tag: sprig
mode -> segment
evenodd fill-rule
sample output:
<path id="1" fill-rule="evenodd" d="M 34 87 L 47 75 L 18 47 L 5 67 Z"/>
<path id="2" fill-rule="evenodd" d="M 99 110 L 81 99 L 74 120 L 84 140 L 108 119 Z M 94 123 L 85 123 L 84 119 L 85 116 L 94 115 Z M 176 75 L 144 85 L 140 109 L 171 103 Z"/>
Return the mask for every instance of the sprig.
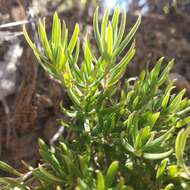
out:
<path id="1" fill-rule="evenodd" d="M 189 132 L 189 122 L 190 100 L 184 97 L 185 89 L 178 93 L 173 93 L 173 82 L 168 80 L 168 75 L 174 64 L 174 60 L 169 61 L 166 67 L 162 70 L 161 65 L 164 61 L 163 57 L 158 60 L 152 70 L 142 71 L 137 78 L 126 78 L 125 73 L 127 66 L 134 57 L 136 50 L 133 38 L 141 22 L 141 17 L 139 17 L 129 33 L 125 36 L 126 18 L 126 13 L 124 9 L 121 13 L 117 6 L 111 19 L 108 8 L 104 14 L 100 24 L 98 7 L 94 12 L 93 23 L 94 36 L 99 53 L 95 54 L 90 44 L 89 34 L 87 33 L 81 47 L 79 36 L 79 27 L 77 23 L 69 40 L 68 35 L 68 30 L 64 21 L 60 21 L 56 12 L 53 18 L 52 32 L 49 40 L 46 33 L 45 19 L 39 20 L 38 27 L 38 34 L 41 45 L 40 47 L 33 43 L 24 27 L 24 35 L 39 63 L 48 74 L 62 84 L 72 102 L 72 106 L 66 109 L 63 104 L 60 108 L 66 119 L 59 122 L 68 131 L 69 137 L 60 139 L 57 144 L 50 147 L 45 144 L 43 140 L 39 139 L 39 153 L 41 157 L 41 163 L 35 168 L 26 164 L 29 173 L 25 174 L 19 173 L 13 168 L 3 162 L 0 162 L 0 169 L 17 176 L 17 178 L 0 177 L 0 188 L 9 189 L 16 187 L 20 189 L 36 189 L 59 190 L 63 189 L 90 190 L 117 190 L 162 189 L 167 190 L 171 189 L 182 190 L 189 187 L 189 169 L 184 160 L 188 155 L 185 150 Z"/>

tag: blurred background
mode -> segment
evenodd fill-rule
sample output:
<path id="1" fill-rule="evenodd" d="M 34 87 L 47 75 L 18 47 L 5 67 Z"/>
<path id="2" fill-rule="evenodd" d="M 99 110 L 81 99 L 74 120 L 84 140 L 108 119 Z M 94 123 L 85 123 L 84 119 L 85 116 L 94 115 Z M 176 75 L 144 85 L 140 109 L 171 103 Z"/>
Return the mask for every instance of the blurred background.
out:
<path id="1" fill-rule="evenodd" d="M 137 52 L 135 57 L 128 67 L 126 73 L 126 77 L 137 76 L 142 69 L 153 66 L 156 60 L 161 56 L 165 56 L 165 65 L 170 59 L 175 58 L 175 65 L 169 77 L 172 79 L 177 78 L 176 85 L 178 90 L 185 88 L 187 89 L 186 95 L 190 97 L 190 0 L 0 0 L 0 160 L 4 160 L 22 171 L 23 169 L 21 159 L 35 166 L 38 160 L 37 138 L 42 137 L 46 142 L 50 142 L 54 136 L 60 130 L 56 120 L 63 117 L 59 109 L 60 100 L 65 105 L 69 105 L 66 95 L 58 83 L 48 77 L 46 73 L 38 66 L 32 52 L 26 43 L 22 33 L 22 25 L 25 23 L 30 34 L 36 39 L 36 23 L 39 17 L 46 17 L 47 27 L 47 31 L 50 32 L 53 12 L 57 11 L 61 19 L 64 19 L 70 32 L 72 31 L 76 22 L 80 24 L 80 38 L 83 39 L 87 31 L 91 33 L 91 37 L 92 47 L 95 48 L 95 43 L 93 38 L 92 23 L 92 18 L 94 10 L 98 5 L 100 8 L 100 18 L 107 6 L 112 12 L 116 5 L 126 9 L 127 19 L 126 33 L 128 32 L 137 19 L 138 15 L 142 15 L 142 23 L 136 35 L 136 42 Z"/>

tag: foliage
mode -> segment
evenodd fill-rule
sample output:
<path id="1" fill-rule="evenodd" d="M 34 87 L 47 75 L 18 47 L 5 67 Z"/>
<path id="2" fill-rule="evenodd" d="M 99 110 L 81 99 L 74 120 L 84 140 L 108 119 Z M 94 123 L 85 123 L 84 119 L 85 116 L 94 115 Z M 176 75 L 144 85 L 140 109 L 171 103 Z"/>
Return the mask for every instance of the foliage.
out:
<path id="1" fill-rule="evenodd" d="M 190 109 L 190 99 L 183 98 L 185 91 L 183 90 L 176 95 L 173 91 L 173 81 L 167 81 L 168 74 L 172 67 L 174 60 L 170 61 L 166 67 L 161 71 L 162 58 L 159 59 L 151 71 L 146 70 L 141 72 L 138 78 L 125 78 L 125 71 L 128 64 L 135 55 L 135 44 L 132 39 L 140 24 L 141 18 L 139 17 L 127 36 L 124 38 L 126 18 L 124 10 L 121 15 L 121 22 L 119 22 L 120 11 L 116 8 L 110 21 L 109 16 L 110 11 L 106 10 L 101 23 L 101 29 L 99 29 L 98 16 L 98 7 L 94 15 L 93 23 L 94 35 L 99 52 L 95 54 L 92 50 L 88 34 L 86 36 L 82 48 L 82 55 L 80 51 L 79 28 L 77 23 L 70 39 L 65 23 L 61 23 L 55 12 L 50 40 L 49 41 L 45 29 L 45 20 L 39 20 L 38 31 L 41 47 L 37 47 L 30 39 L 24 27 L 24 34 L 38 61 L 48 74 L 62 84 L 72 102 L 72 107 L 66 108 L 62 104 L 61 109 L 67 119 L 59 121 L 67 130 L 68 136 L 59 140 L 58 144 L 48 147 L 40 138 L 39 143 L 39 151 L 41 158 L 41 162 L 37 168 L 25 164 L 29 171 L 26 175 L 18 172 L 10 166 L 3 162 L 0 163 L 0 168 L 19 177 L 15 178 L 5 177 L 0 178 L 0 187 L 5 190 L 15 188 L 25 190 L 29 189 L 44 190 L 60 189 L 92 190 L 123 190 L 149 190 L 189 189 L 189 169 L 185 162 L 187 155 L 185 151 L 185 146 L 189 132 L 188 124 L 190 120 L 188 113 Z M 123 55 L 122 59 L 118 61 L 119 55 Z M 127 52 L 123 52 L 125 48 L 129 48 Z"/>

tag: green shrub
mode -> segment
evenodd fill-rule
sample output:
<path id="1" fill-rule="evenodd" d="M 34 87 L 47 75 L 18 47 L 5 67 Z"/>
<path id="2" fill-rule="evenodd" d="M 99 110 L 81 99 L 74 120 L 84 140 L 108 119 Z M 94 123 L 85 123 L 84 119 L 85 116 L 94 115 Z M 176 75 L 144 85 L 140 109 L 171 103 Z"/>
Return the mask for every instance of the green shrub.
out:
<path id="1" fill-rule="evenodd" d="M 177 94 L 173 93 L 173 81 L 168 81 L 168 74 L 173 64 L 173 59 L 161 72 L 160 68 L 164 58 L 159 59 L 151 71 L 142 71 L 137 79 L 124 77 L 126 67 L 135 54 L 135 44 L 132 40 L 141 20 L 140 16 L 127 36 L 123 37 L 125 29 L 126 16 L 125 11 L 122 12 L 120 25 L 119 20 L 120 12 L 116 7 L 111 21 L 109 18 L 109 11 L 106 10 L 101 23 L 101 31 L 99 30 L 98 17 L 98 8 L 95 12 L 93 22 L 93 29 L 98 51 L 97 55 L 92 51 L 89 38 L 87 34 L 82 46 L 83 54 L 80 52 L 79 27 L 77 23 L 69 42 L 68 31 L 64 22 L 61 24 L 55 12 L 50 40 L 48 40 L 45 29 L 45 20 L 40 20 L 38 26 L 38 33 L 42 48 L 37 47 L 30 39 L 24 27 L 24 34 L 38 61 L 47 73 L 64 87 L 73 105 L 68 109 L 62 105 L 61 109 L 66 119 L 60 121 L 67 131 L 68 136 L 60 139 L 57 145 L 49 147 L 41 140 L 39 140 L 39 151 L 41 158 L 41 162 L 37 168 L 25 164 L 29 171 L 26 175 L 20 173 L 4 162 L 0 163 L 1 169 L 17 176 L 16 178 L 4 177 L 0 178 L 0 188 L 9 190 L 15 188 L 23 190 L 29 189 L 44 190 L 62 189 L 91 190 L 151 190 L 190 189 L 189 181 L 190 177 L 189 169 L 185 164 L 188 158 L 185 152 L 185 145 L 190 130 L 188 126 L 190 119 L 188 115 L 190 108 L 190 99 L 183 98 L 185 91 L 183 90 Z M 122 59 L 118 61 L 119 55 L 128 48 Z M 78 64 L 79 53 L 82 61 Z"/>

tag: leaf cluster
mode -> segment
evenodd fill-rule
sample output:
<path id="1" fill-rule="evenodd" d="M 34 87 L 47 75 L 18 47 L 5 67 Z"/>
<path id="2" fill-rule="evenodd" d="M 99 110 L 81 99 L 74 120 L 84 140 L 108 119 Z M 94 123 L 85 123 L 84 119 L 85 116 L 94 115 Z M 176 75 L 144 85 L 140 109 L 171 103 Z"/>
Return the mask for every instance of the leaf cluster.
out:
<path id="1" fill-rule="evenodd" d="M 61 125 L 67 130 L 68 137 L 60 139 L 57 145 L 49 147 L 40 139 L 39 144 L 39 151 L 41 158 L 41 162 L 37 168 L 25 164 L 29 171 L 27 174 L 22 174 L 1 161 L 0 165 L 1 169 L 18 176 L 17 178 L 0 177 L 0 186 L 4 189 L 10 189 L 16 187 L 20 189 L 53 190 L 69 189 L 84 190 L 144 190 L 168 190 L 172 189 L 181 190 L 190 188 L 189 181 L 190 177 L 189 168 L 185 163 L 186 159 L 185 146 L 189 133 L 190 116 L 188 116 L 190 108 L 190 100 L 184 97 L 185 89 L 177 94 L 173 92 L 173 81 L 168 81 L 168 75 L 175 61 L 170 60 L 165 69 L 160 69 L 164 58 L 159 59 L 152 70 L 143 70 L 137 78 L 125 78 L 125 71 L 128 64 L 135 55 L 135 44 L 133 38 L 141 22 L 140 16 L 129 33 L 125 37 L 126 13 L 116 8 L 110 20 L 109 9 L 105 11 L 101 24 L 99 25 L 98 7 L 94 13 L 93 24 L 94 36 L 97 45 L 98 55 L 93 52 L 90 43 L 89 37 L 87 33 L 81 48 L 79 37 L 79 27 L 77 23 L 70 38 L 65 23 L 60 21 L 57 14 L 54 15 L 51 35 L 49 40 L 45 28 L 45 20 L 39 20 L 38 31 L 41 47 L 32 42 L 24 27 L 24 35 L 38 61 L 45 71 L 62 85 L 72 102 L 72 106 L 68 109 L 61 105 L 62 112 L 66 120 L 60 120 Z M 121 54 L 122 58 L 118 59 Z"/>

